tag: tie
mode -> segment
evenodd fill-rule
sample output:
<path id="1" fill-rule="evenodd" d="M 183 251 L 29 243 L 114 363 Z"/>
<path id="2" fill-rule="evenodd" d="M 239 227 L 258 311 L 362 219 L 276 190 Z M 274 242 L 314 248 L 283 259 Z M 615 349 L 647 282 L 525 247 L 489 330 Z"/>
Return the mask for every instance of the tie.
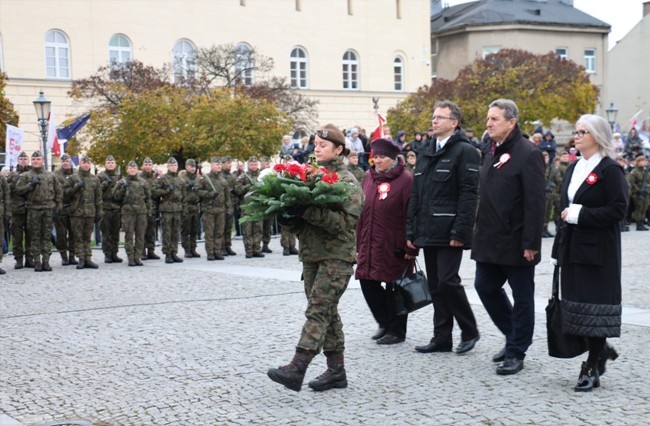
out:
<path id="1" fill-rule="evenodd" d="M 441 143 L 439 142 L 437 142 L 436 148 L 436 152 L 440 150 L 441 148 Z"/>

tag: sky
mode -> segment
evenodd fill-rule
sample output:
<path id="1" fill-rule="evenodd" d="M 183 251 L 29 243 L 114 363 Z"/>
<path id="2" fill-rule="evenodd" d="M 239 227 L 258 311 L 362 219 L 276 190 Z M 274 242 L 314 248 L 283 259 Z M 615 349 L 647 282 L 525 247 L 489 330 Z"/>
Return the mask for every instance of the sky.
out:
<path id="1" fill-rule="evenodd" d="M 642 18 L 642 5 L 645 0 L 574 0 L 574 7 L 598 19 L 611 25 L 611 29 L 608 40 L 610 49 L 630 31 Z M 471 0 L 442 0 L 442 5 L 447 4 L 451 6 L 467 2 Z"/>

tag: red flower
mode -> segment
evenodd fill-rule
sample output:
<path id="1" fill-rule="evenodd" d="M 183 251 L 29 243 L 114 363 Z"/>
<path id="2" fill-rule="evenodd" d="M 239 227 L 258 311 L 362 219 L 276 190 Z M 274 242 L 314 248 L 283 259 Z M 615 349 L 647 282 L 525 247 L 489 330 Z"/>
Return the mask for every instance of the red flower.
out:
<path id="1" fill-rule="evenodd" d="M 589 174 L 586 179 L 587 184 L 592 185 L 596 183 L 598 179 L 597 175 L 593 172 Z"/>
<path id="2" fill-rule="evenodd" d="M 338 174 L 334 172 L 327 171 L 327 173 L 324 177 L 323 175 L 322 181 L 329 184 L 333 184 L 337 182 L 338 182 L 339 178 Z"/>
<path id="3" fill-rule="evenodd" d="M 277 172 L 282 172 L 286 171 L 286 164 L 276 164 L 273 168 L 274 171 Z"/>

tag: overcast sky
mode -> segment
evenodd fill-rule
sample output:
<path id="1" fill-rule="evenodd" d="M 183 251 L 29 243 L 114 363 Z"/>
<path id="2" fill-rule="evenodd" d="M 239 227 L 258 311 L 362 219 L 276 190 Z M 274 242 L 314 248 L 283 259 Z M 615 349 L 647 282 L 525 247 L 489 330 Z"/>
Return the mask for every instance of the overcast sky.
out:
<path id="1" fill-rule="evenodd" d="M 579 9 L 598 19 L 611 25 L 611 31 L 608 38 L 610 49 L 630 31 L 642 18 L 642 5 L 645 0 L 574 0 L 574 7 Z M 450 6 L 468 2 L 468 0 L 442 0 L 443 5 L 448 4 Z"/>

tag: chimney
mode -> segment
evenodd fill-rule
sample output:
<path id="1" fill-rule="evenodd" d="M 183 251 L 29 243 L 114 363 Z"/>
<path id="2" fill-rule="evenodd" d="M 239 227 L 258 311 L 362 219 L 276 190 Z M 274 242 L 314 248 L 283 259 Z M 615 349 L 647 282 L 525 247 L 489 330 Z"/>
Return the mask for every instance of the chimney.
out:
<path id="1" fill-rule="evenodd" d="M 647 1 L 643 3 L 643 17 L 644 17 L 650 14 L 650 1 Z"/>

